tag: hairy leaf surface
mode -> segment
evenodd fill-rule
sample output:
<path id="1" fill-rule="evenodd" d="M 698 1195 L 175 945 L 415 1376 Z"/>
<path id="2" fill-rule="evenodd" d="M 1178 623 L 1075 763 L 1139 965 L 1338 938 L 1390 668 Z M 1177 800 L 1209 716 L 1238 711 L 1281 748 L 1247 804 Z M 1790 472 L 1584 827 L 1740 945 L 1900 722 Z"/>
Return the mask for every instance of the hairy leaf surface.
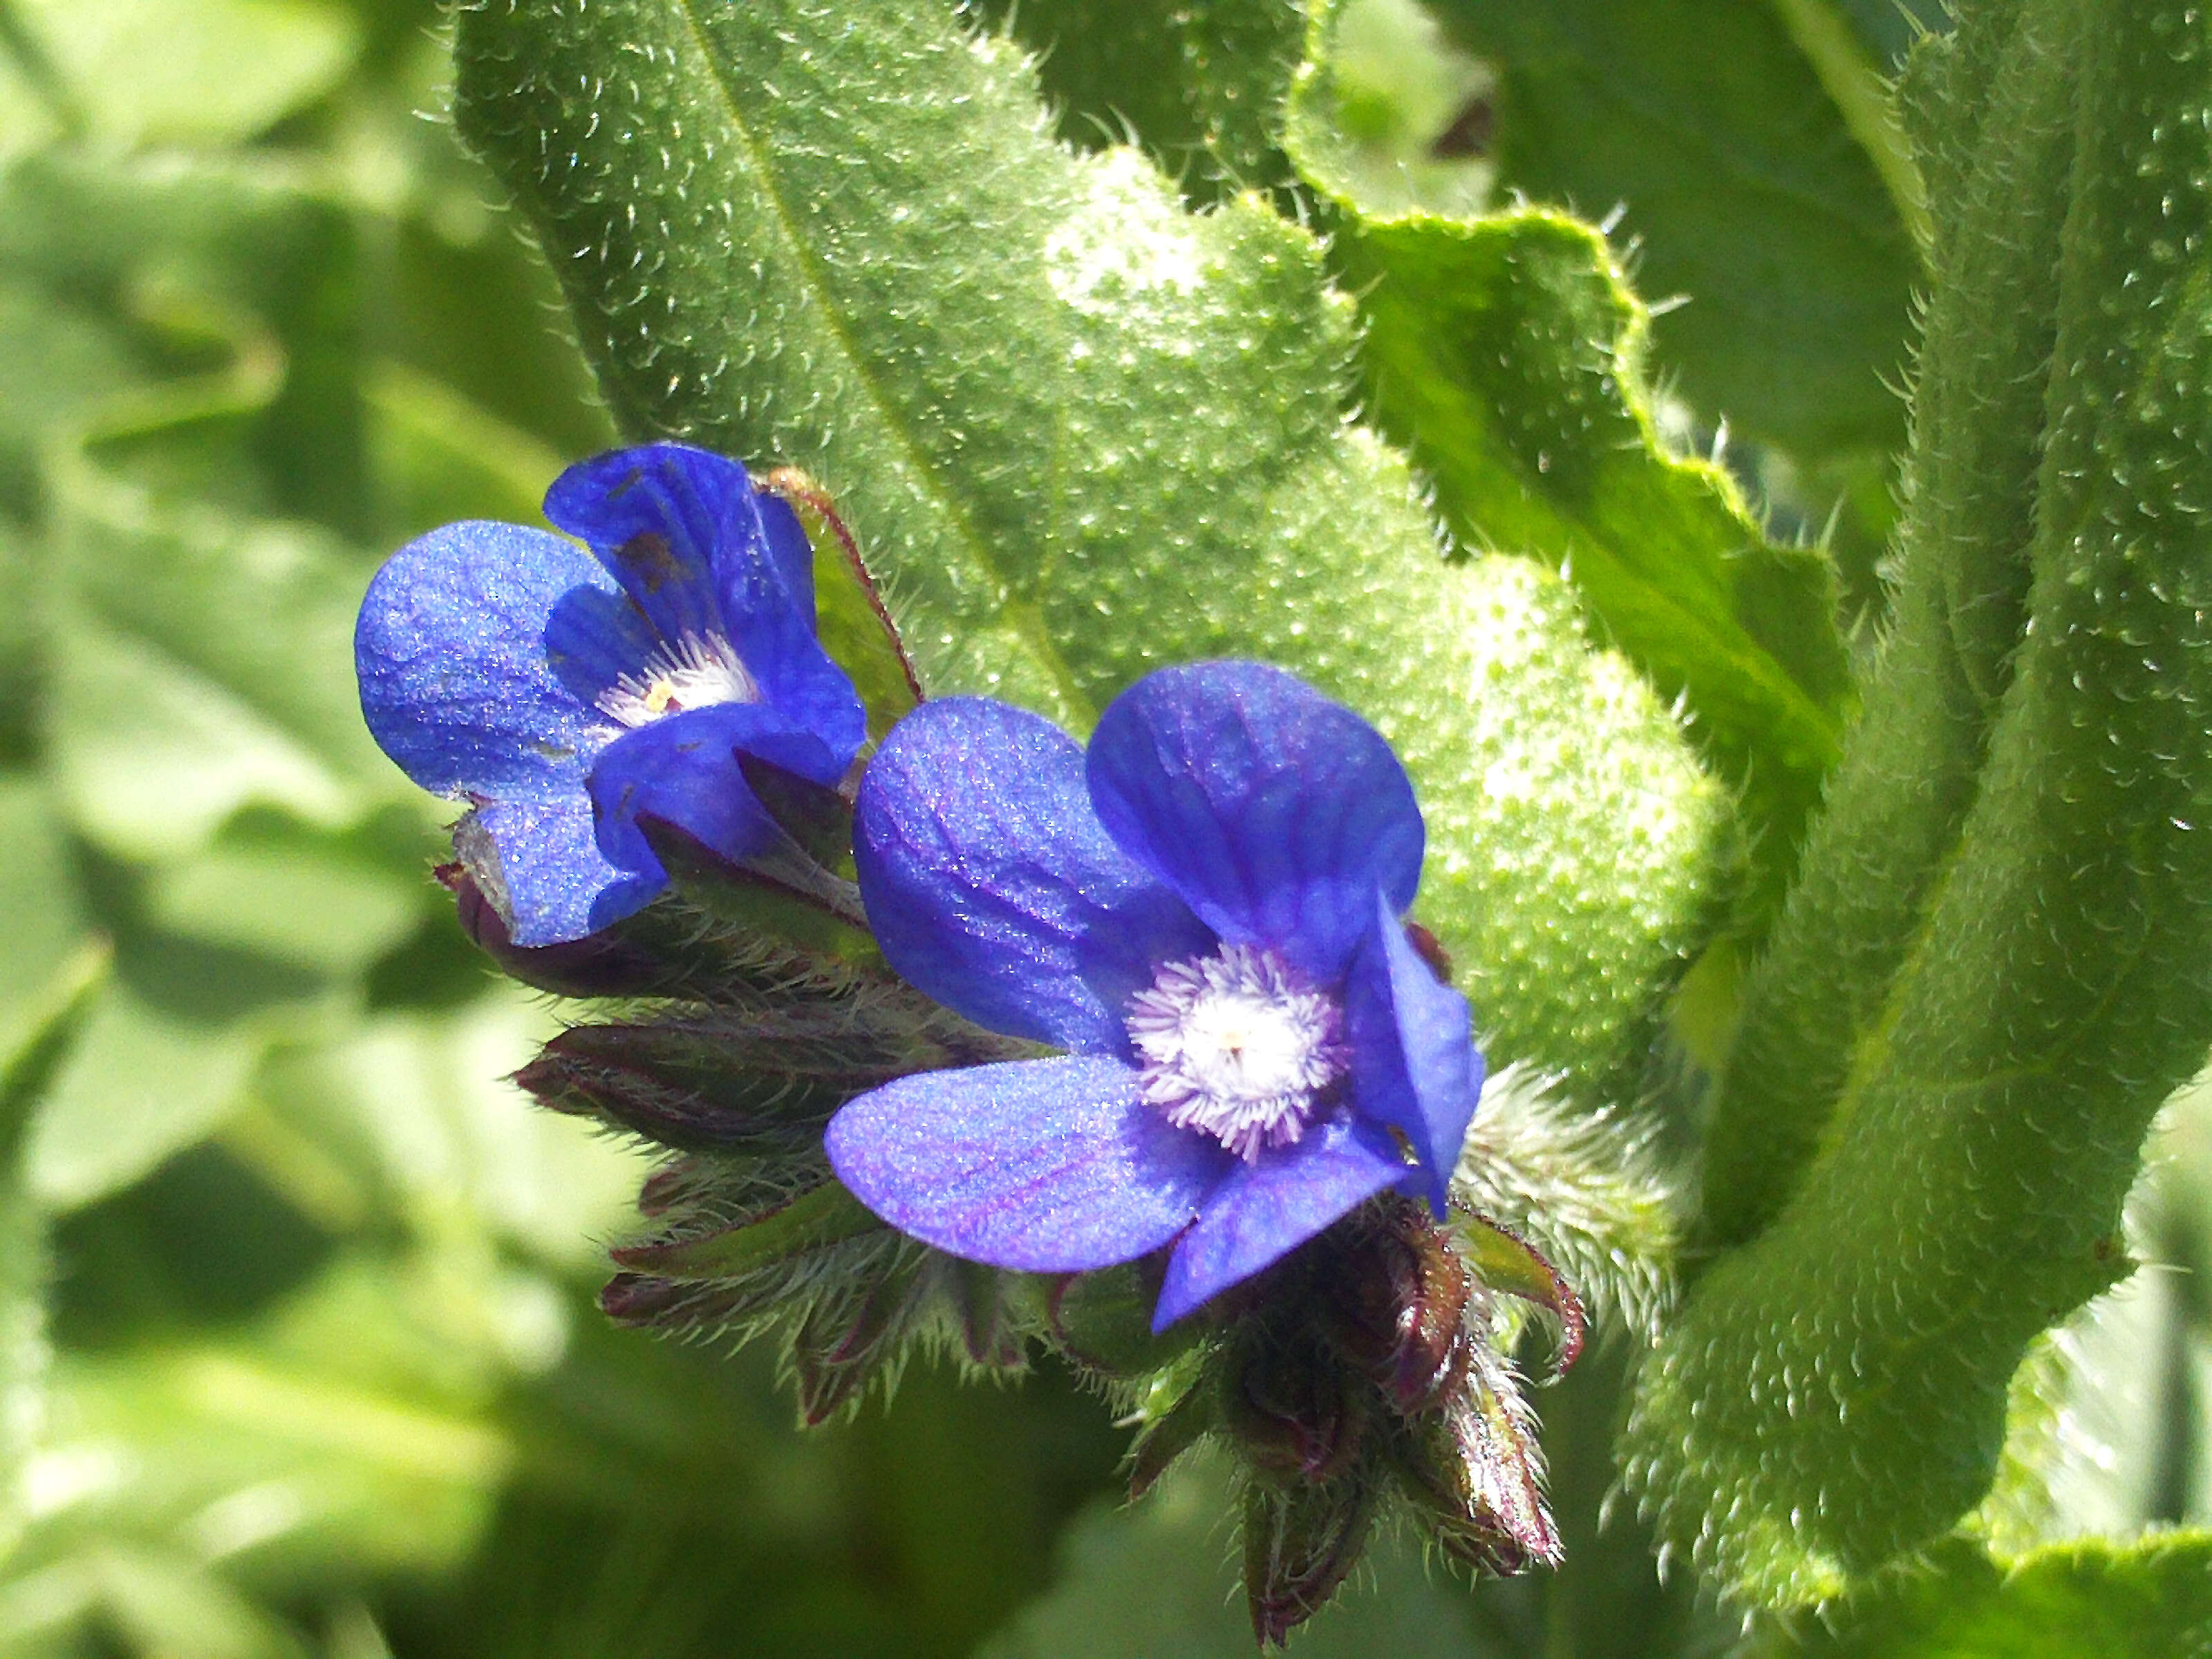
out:
<path id="1" fill-rule="evenodd" d="M 556 9 L 495 3 L 461 14 L 459 120 L 517 194 L 562 276 L 611 407 L 631 432 L 678 434 L 755 459 L 795 461 L 830 486 L 885 584 L 927 686 L 1006 695 L 1084 727 L 1113 692 L 1158 664 L 1225 654 L 1273 659 L 1355 705 L 1392 737 L 1419 785 L 1432 841 L 1423 901 L 1498 1047 L 1589 1074 L 1615 1060 L 1656 978 L 1688 939 L 1717 802 L 1657 705 L 1617 660 L 1585 651 L 1565 589 L 1519 560 L 1445 567 L 1401 458 L 1340 414 L 1352 349 L 1349 306 L 1326 287 L 1318 243 L 1253 198 L 1194 217 L 1135 151 L 1076 157 L 1045 136 L 1036 85 L 1012 45 L 961 32 L 951 10 L 876 0 L 830 10 L 795 0 L 733 8 L 647 0 Z"/>
<path id="2" fill-rule="evenodd" d="M 1338 223 L 1332 250 L 1364 325 L 1361 364 L 1368 409 L 1432 478 L 1446 522 L 1464 546 L 1528 555 L 1566 572 L 1603 629 L 1663 696 L 1680 701 L 1711 765 L 1741 788 L 1758 872 L 1753 912 L 1771 911 L 1786 878 L 1806 819 L 1838 753 L 1852 688 L 1836 623 L 1833 572 L 1820 552 L 1771 544 L 1723 468 L 1668 454 L 1656 432 L 1650 386 L 1649 318 L 1598 231 L 1553 210 L 1516 209 L 1472 219 L 1376 209 L 1361 199 L 1337 131 L 1336 36 L 1343 7 L 1321 10 L 1291 112 L 1290 149 L 1308 181 L 1328 195 Z"/>
<path id="3" fill-rule="evenodd" d="M 2041 447 L 2023 441 L 2010 382 L 1960 389 L 1964 409 L 1934 401 L 1922 435 L 1909 561 L 1950 612 L 1942 646 L 1893 656 L 1883 670 L 1955 687 L 1953 722 L 1917 721 L 1939 760 L 1923 777 L 1918 847 L 1930 848 L 1900 950 L 1854 905 L 1829 912 L 1826 950 L 1869 962 L 1890 951 L 1895 970 L 1850 1039 L 1839 1093 L 1797 1187 L 1751 1242 L 1717 1260 L 1644 1370 L 1625 1445 L 1629 1477 L 1669 1534 L 1744 1595 L 1791 1600 L 1823 1596 L 1945 1529 L 1986 1490 L 1998 1461 L 2008 1382 L 2031 1339 L 2124 1270 L 2118 1215 L 2152 1112 L 2200 1064 L 2212 1025 L 2212 593 L 2205 572 L 2212 443 L 2212 299 L 2204 238 L 2212 227 L 2212 92 L 2203 12 L 2180 3 L 2029 0 L 1966 8 L 1925 121 L 1967 156 L 2008 150 L 2017 177 L 2047 177 L 2050 123 L 2019 122 L 1992 100 L 2023 58 L 2057 82 L 2075 139 L 2062 224 L 2020 208 L 2002 231 L 2044 240 L 2053 346 L 2039 373 Z M 2020 268 L 1995 257 L 1930 317 L 1928 359 L 1939 375 L 1968 347 L 2003 356 L 2033 297 L 2002 286 Z M 1839 776 L 1832 823 L 1848 823 L 1857 793 L 1901 795 L 1895 752 Z M 1986 483 L 1996 543 L 1938 531 Z M 1797 921 L 1810 941 L 1821 925 L 1811 856 Z M 1839 830 L 1826 857 L 1861 860 L 1856 887 L 1881 866 Z M 2023 617 L 2009 655 L 1994 640 L 2008 605 Z M 1955 838 L 1925 830 L 1930 811 L 1956 813 Z M 1958 776 L 1956 806 L 1931 798 Z"/>

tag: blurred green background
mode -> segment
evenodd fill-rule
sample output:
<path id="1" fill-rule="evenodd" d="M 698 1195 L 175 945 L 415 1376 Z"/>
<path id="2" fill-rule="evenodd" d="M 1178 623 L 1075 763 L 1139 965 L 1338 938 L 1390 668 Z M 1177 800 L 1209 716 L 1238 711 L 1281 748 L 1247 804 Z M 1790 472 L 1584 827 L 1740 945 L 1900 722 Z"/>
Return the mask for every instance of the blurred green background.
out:
<path id="1" fill-rule="evenodd" d="M 612 439 L 542 267 L 442 119 L 446 62 L 430 0 L 0 0 L 0 1654 L 208 1659 L 765 1655 L 1215 1656 L 1249 1651 L 1218 1471 L 1200 1462 L 1135 1512 L 1115 1501 L 1121 1434 L 1062 1374 L 977 1389 L 922 1366 L 851 1419 L 802 1435 L 767 1352 L 692 1350 L 609 1328 L 590 1301 L 644 1166 L 633 1153 L 526 1105 L 501 1081 L 556 1024 L 553 1012 L 489 974 L 427 875 L 448 809 L 414 792 L 368 742 L 353 697 L 351 618 L 376 562 L 410 534 L 461 516 L 529 520 L 559 466 Z M 2199 1280 L 2153 1272 L 2058 1345 L 2064 1401 L 2048 1423 L 2063 1474 L 2044 1533 L 2212 1517 L 2212 1464 L 2201 1453 L 2212 1320 Z M 1352 132 L 1378 183 L 1466 204 L 1492 186 L 1479 125 L 1492 75 L 1406 3 L 1376 3 L 1347 35 Z M 1387 1549 L 1300 1651 L 1429 1656 L 1578 1650 L 1526 1586 L 1471 1597 L 1407 1547 Z M 1887 404 L 1822 448 L 1743 452 L 1778 514 L 1834 523 L 1857 605 L 1878 607 Z M 2195 1264 L 2212 1232 L 2212 1110 L 2182 1111 L 2142 1211 L 2148 1249 Z M 1680 1628 L 1603 1627 L 1601 1607 L 1574 1620 L 1589 1652 L 1674 1651 Z M 1711 414 L 1680 404 L 1686 440 L 1711 443 Z"/>

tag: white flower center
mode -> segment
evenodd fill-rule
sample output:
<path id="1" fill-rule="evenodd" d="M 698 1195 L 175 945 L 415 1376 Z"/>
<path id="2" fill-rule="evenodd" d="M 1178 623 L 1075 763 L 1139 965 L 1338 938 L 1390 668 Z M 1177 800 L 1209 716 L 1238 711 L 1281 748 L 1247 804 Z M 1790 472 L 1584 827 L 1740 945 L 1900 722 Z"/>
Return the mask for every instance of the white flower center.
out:
<path id="1" fill-rule="evenodd" d="M 1255 1159 L 1267 1147 L 1292 1145 L 1303 1136 L 1321 1092 L 1342 1077 L 1346 1062 L 1336 1000 L 1306 985 L 1280 958 L 1267 950 L 1229 944 L 1208 957 L 1161 967 L 1152 987 L 1132 998 L 1126 1026 L 1140 1061 L 1139 1091 L 1174 1124 L 1209 1133 L 1244 1159 Z"/>
<path id="2" fill-rule="evenodd" d="M 686 635 L 678 641 L 661 645 L 636 673 L 625 675 L 598 696 L 598 707 L 625 726 L 638 727 L 670 713 L 720 704 L 760 702 L 760 687 L 730 644 L 717 634 L 704 635 Z"/>

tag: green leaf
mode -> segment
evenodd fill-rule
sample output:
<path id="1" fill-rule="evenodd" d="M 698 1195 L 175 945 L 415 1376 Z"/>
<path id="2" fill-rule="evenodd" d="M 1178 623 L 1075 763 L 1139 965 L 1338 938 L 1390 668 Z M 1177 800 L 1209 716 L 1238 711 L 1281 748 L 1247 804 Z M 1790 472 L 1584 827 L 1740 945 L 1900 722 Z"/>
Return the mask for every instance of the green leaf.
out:
<path id="1" fill-rule="evenodd" d="M 40 148 L 61 134 L 61 114 L 42 92 L 36 81 L 9 53 L 0 50 L 0 166 L 14 161 L 18 156 Z"/>
<path id="2" fill-rule="evenodd" d="M 123 1546 L 97 1550 L 11 1588 L 0 1588 L 0 1634 L 21 1644 L 82 1620 L 112 1628 L 134 1651 L 182 1659 L 306 1659 L 306 1650 L 273 1616 L 215 1575 L 189 1551 Z"/>
<path id="3" fill-rule="evenodd" d="M 1626 1054 L 1656 980 L 1691 943 L 1719 805 L 1661 710 L 1613 659 L 1585 651 L 1569 593 L 1525 561 L 1443 565 L 1403 461 L 1340 414 L 1352 318 L 1324 283 L 1318 244 L 1250 198 L 1188 216 L 1144 159 L 1127 150 L 1077 158 L 1039 132 L 1036 88 L 1011 46 L 962 33 L 935 9 L 867 0 L 827 22 L 794 4 L 709 9 L 675 0 L 623 0 L 586 11 L 489 8 L 460 15 L 458 120 L 514 191 L 562 275 L 611 406 L 630 432 L 677 434 L 753 459 L 794 461 L 830 489 L 888 592 L 927 687 L 1001 694 L 1084 727 L 1114 692 L 1159 663 L 1232 653 L 1273 659 L 1358 707 L 1394 740 L 1421 791 L 1432 848 L 1420 908 L 1447 941 L 1497 1048 L 1595 1076 Z"/>
<path id="4" fill-rule="evenodd" d="M 99 407 L 143 378 L 144 367 L 119 330 L 94 310 L 51 296 L 38 284 L 0 280 L 0 465 L 6 468 L 9 496 L 21 495 L 40 447 L 76 432 Z M 9 507 L 21 512 L 31 503 L 10 499 Z"/>
<path id="5" fill-rule="evenodd" d="M 1036 72 L 1062 140 L 1093 150 L 1127 137 L 1158 158 L 1194 201 L 1213 201 L 1235 191 L 1287 185 L 1291 171 L 1276 145 L 1279 112 L 1297 58 L 1304 24 L 1297 0 L 1215 0 L 1201 7 L 1159 0 L 986 0 L 970 8 L 985 27 L 1007 32 L 1037 55 Z"/>
<path id="6" fill-rule="evenodd" d="M 78 1030 L 108 966 L 105 947 L 83 933 L 69 886 L 52 861 L 42 792 L 18 780 L 0 784 L 0 1560 L 12 1552 L 25 1523 L 29 1486 L 26 1469 L 44 1419 L 44 1392 L 48 1358 L 45 1302 L 51 1267 L 45 1219 L 25 1182 L 25 1130 Z"/>
<path id="7" fill-rule="evenodd" d="M 1881 172 L 1784 22 L 1792 8 L 1760 0 L 1717 0 L 1698 9 L 1692 28 L 1668 0 L 1431 0 L 1449 32 L 1498 71 L 1496 149 L 1500 183 L 1539 200 L 1602 215 L 1619 203 L 1639 247 L 1638 280 L 1645 292 L 1690 300 L 1658 321 L 1657 348 L 1693 402 L 1743 428 L 1807 453 L 1894 446 L 1902 431 L 1901 407 L 1884 383 L 1904 368 L 1910 291 L 1919 274 L 1914 249 Z"/>
<path id="8" fill-rule="evenodd" d="M 235 1107 L 267 1034 L 200 1021 L 148 1002 L 120 982 L 102 994 L 32 1125 L 26 1152 L 27 1177 L 40 1204 L 53 1210 L 81 1206 L 137 1180 L 173 1152 L 199 1139 Z"/>
<path id="9" fill-rule="evenodd" d="M 1655 430 L 1646 363 L 1649 319 L 1597 232 L 1556 212 L 1521 209 L 1468 222 L 1413 210 L 1377 216 L 1352 194 L 1333 62 L 1342 7 L 1320 12 L 1291 113 L 1290 148 L 1308 179 L 1328 194 L 1340 223 L 1333 252 L 1365 323 L 1361 364 L 1368 404 L 1384 431 L 1405 444 L 1433 480 L 1448 524 L 1465 545 L 1527 553 L 1568 572 L 1603 628 L 1666 697 L 1680 700 L 1709 760 L 1744 791 L 1744 817 L 1756 851 L 1754 918 L 1777 902 L 1806 820 L 1838 753 L 1852 687 L 1836 622 L 1833 574 L 1820 552 L 1771 545 L 1721 468 L 1668 455 Z"/>
<path id="10" fill-rule="evenodd" d="M 11 1066 L 54 1016 L 56 996 L 71 977 L 70 964 L 93 940 L 65 839 L 54 817 L 52 794 L 37 777 L 0 772 L 0 1066 Z"/>
<path id="11" fill-rule="evenodd" d="M 1705 1159 L 1704 1231 L 1720 1243 L 1741 1243 L 1768 1221 L 1800 1175 L 1907 952 L 1973 799 L 1996 708 L 2021 629 L 2058 295 L 2057 242 L 2075 155 L 2072 64 L 2037 47 L 2034 33 L 1978 26 L 1923 49 L 1906 82 L 1940 231 L 1929 256 L 1936 276 L 1917 380 L 1894 623 L 1866 695 L 1864 713 L 1803 856 L 1802 883 L 1741 993 L 1739 1032 L 1712 1104 Z"/>
<path id="12" fill-rule="evenodd" d="M 574 1119 L 536 1109 L 507 1079 L 557 1028 L 553 1018 L 521 988 L 503 982 L 469 1006 L 437 1015 L 384 1014 L 333 1042 L 280 1051 L 258 1080 L 257 1093 L 272 1107 L 283 1141 L 317 1149 L 311 1158 L 278 1156 L 265 1169 L 280 1182 L 295 1172 L 307 1186 L 301 1205 L 312 1212 L 325 1207 L 313 1183 L 337 1183 L 339 1212 L 377 1205 L 433 1232 L 461 1215 L 537 1260 L 570 1272 L 604 1265 L 600 1241 L 629 1218 L 642 1162 Z"/>
<path id="13" fill-rule="evenodd" d="M 366 437 L 380 511 L 380 526 L 394 544 L 439 526 L 470 518 L 538 525 L 544 491 L 562 467 L 562 458 L 533 434 L 518 430 L 441 381 L 398 362 L 377 364 L 366 387 L 371 418 Z"/>
<path id="14" fill-rule="evenodd" d="M 1668 1536 L 1743 1595 L 1792 1601 L 1827 1595 L 1945 1529 L 1988 1488 L 2001 1450 L 2008 1383 L 2032 1339 L 2124 1271 L 2118 1218 L 2151 1115 L 2212 1038 L 2212 606 L 2200 520 L 2212 507 L 2212 390 L 2197 369 L 2212 320 L 2204 246 L 2212 231 L 2212 82 L 2201 14 L 2160 0 L 2086 8 L 2067 0 L 1963 7 L 1957 40 L 1915 72 L 1937 218 L 1954 240 L 1938 246 L 1902 581 L 1923 621 L 1895 636 L 1773 951 L 1778 972 L 1826 957 L 1848 993 L 1790 1007 L 1845 1051 L 1823 1068 L 1833 1102 L 1766 1205 L 1750 1206 L 1751 1241 L 1718 1258 L 1644 1368 L 1623 1448 L 1628 1477 Z M 1775 1009 L 1747 998 L 1746 1027 L 1723 1083 L 1723 1103 Z M 1964 374 L 1969 362 L 2026 371 L 2033 385 Z M 1747 1090 L 1730 1109 L 1747 1119 L 1767 1107 Z M 2050 204 L 2025 186 L 2056 179 Z"/>
<path id="15" fill-rule="evenodd" d="M 241 520 L 203 503 L 162 496 L 79 463 L 57 477 L 58 576 L 65 587 L 50 734 L 58 775 L 76 824 L 111 851 L 141 859 L 195 851 L 231 813 L 252 801 L 279 805 L 312 823 L 336 829 L 408 793 L 362 725 L 351 668 L 351 628 L 369 574 L 365 562 L 310 526 Z"/>
<path id="16" fill-rule="evenodd" d="M 199 163 L 169 155 L 101 161 L 68 149 L 28 158 L 0 178 L 0 267 L 128 337 L 161 382 L 101 409 L 88 426 L 110 441 L 99 459 L 143 483 L 225 504 L 246 515 L 309 518 L 349 536 L 371 528 L 362 452 L 357 223 L 339 204 L 281 161 L 246 156 Z M 65 428 L 51 434 L 62 453 L 77 433 Z"/>
<path id="17" fill-rule="evenodd" d="M 307 0 L 10 0 L 17 17 L 66 86 L 72 102 L 95 140 L 119 147 L 164 143 L 217 143 L 249 137 L 330 88 L 345 71 L 358 46 L 358 31 L 345 9 Z"/>
<path id="18" fill-rule="evenodd" d="M 351 978 L 404 940 L 419 922 L 423 884 L 419 866 L 404 873 L 368 866 L 303 833 L 247 840 L 234 838 L 193 857 L 163 865 L 150 874 L 145 891 L 145 916 L 151 927 L 195 942 L 268 957 L 335 977 Z"/>
<path id="19" fill-rule="evenodd" d="M 2097 1540 L 2049 1548 L 2000 1565 L 1966 1541 L 1949 1541 L 1933 1551 L 1925 1565 L 1846 1603 L 1830 1617 L 1831 1630 L 1796 1643 L 1773 1644 L 1765 1651 L 1822 1659 L 2170 1659 L 2203 1652 L 2212 1643 L 2212 1534 L 2174 1534 L 2129 1543 Z"/>

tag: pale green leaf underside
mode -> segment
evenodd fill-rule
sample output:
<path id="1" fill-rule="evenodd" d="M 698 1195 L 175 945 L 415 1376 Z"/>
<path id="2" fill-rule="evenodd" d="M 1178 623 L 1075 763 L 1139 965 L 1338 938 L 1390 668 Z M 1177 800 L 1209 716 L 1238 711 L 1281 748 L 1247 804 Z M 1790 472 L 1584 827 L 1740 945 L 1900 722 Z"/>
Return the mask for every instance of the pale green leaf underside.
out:
<path id="1" fill-rule="evenodd" d="M 962 33 L 951 9 L 875 0 L 826 13 L 789 1 L 737 8 L 629 0 L 579 10 L 493 4 L 460 15 L 459 120 L 518 194 L 566 285 L 611 405 L 632 432 L 680 434 L 751 459 L 795 461 L 830 485 L 880 572 L 930 688 L 997 692 L 1085 727 L 1113 693 L 1155 665 L 1228 653 L 1274 659 L 1363 710 L 1397 743 L 1421 789 L 1433 848 L 1419 908 L 1444 937 L 1498 1049 L 1590 1073 L 1616 1060 L 1664 964 L 1687 943 L 1719 803 L 1659 706 L 1617 659 L 1586 652 L 1570 597 L 1554 580 L 1515 560 L 1444 568 L 1402 459 L 1340 416 L 1352 350 L 1349 307 L 1327 288 L 1315 240 L 1249 198 L 1194 217 L 1135 152 L 1077 157 L 1046 137 L 1034 82 L 1010 44 Z"/>

